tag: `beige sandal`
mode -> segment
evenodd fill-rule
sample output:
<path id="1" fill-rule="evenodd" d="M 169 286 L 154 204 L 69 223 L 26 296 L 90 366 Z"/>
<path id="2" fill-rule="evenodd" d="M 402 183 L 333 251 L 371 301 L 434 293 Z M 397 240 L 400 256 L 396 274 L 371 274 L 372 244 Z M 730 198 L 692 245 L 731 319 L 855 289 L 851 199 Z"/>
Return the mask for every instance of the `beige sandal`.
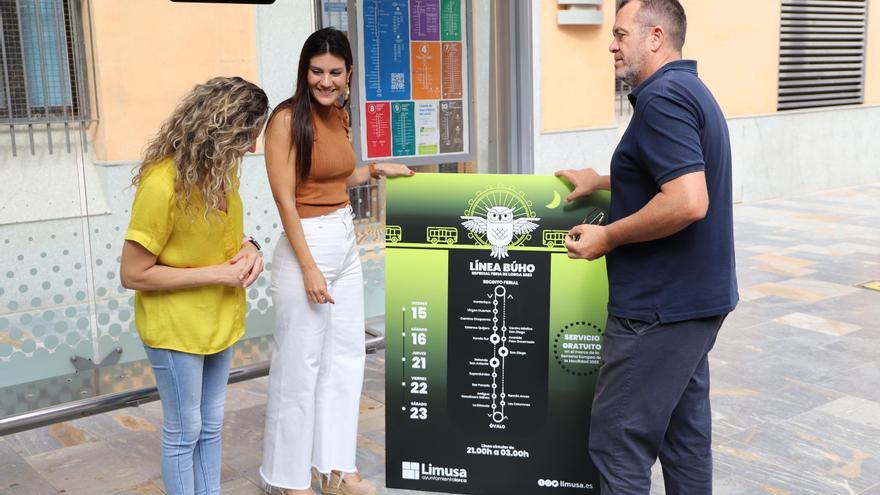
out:
<path id="1" fill-rule="evenodd" d="M 351 473 L 344 473 L 334 470 L 328 475 L 321 475 L 321 490 L 324 495 L 376 495 L 377 491 L 375 486 L 371 481 L 363 479 L 357 472 Z"/>

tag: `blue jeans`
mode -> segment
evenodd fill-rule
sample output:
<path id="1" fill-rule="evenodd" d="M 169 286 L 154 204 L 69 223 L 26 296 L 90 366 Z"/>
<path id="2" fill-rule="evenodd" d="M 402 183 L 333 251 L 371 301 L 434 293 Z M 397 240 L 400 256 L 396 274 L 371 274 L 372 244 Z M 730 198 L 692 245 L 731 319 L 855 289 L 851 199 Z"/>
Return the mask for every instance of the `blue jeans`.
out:
<path id="1" fill-rule="evenodd" d="M 726 315 L 665 324 L 624 319 L 609 315 L 606 328 L 600 369 L 592 409 L 589 449 L 593 461 L 601 475 L 600 492 L 604 495 L 648 495 L 650 491 L 651 467 L 659 456 L 667 495 L 710 495 L 712 490 L 711 412 L 709 399 L 710 381 L 708 355 Z"/>
<path id="2" fill-rule="evenodd" d="M 231 348 L 212 355 L 198 355 L 144 346 L 152 366 L 161 400 L 164 420 L 163 425 L 162 470 L 166 493 L 170 495 L 220 494 L 221 444 L 225 395 L 233 352 Z"/>

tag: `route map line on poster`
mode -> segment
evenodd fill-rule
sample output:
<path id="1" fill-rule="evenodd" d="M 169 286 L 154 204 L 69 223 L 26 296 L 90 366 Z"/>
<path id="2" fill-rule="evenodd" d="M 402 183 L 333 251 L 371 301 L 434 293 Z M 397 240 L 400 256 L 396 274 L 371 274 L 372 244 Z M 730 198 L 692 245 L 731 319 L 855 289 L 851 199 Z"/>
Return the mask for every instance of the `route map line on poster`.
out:
<path id="1" fill-rule="evenodd" d="M 394 160 L 417 165 L 471 160 L 473 109 L 470 78 L 472 61 L 469 44 L 468 11 L 471 0 L 359 0 L 349 2 L 354 27 L 353 46 L 356 52 L 358 76 L 355 80 L 353 113 L 355 148 L 359 161 Z"/>

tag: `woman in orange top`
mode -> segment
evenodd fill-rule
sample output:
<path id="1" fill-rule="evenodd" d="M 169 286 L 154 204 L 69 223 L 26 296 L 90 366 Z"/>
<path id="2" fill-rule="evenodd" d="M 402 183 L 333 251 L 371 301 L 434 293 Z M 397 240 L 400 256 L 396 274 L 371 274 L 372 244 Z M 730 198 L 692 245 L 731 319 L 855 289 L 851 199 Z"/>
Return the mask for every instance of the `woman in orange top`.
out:
<path id="1" fill-rule="evenodd" d="M 244 288 L 253 283 L 264 267 L 255 242 L 242 236 L 243 217 L 237 173 L 241 156 L 253 150 L 268 115 L 268 100 L 263 90 L 239 77 L 219 77 L 197 86 L 186 96 L 147 147 L 145 157 L 134 178 L 137 189 L 121 258 L 121 282 L 124 287 L 135 290 L 135 321 L 153 369 L 163 409 L 162 473 L 168 495 L 220 494 L 221 436 L 225 394 L 234 343 L 244 334 L 245 304 Z"/>
<path id="2" fill-rule="evenodd" d="M 381 163 L 355 169 L 355 157 L 348 134 L 347 99 L 353 57 L 345 34 L 330 27 L 313 33 L 305 42 L 300 56 L 295 96 L 276 107 L 267 128 L 266 157 L 268 176 L 285 232 L 274 252 L 271 289 L 275 311 L 274 338 L 277 346 L 271 363 L 261 476 L 267 485 L 284 489 L 287 494 L 311 494 L 311 467 L 321 473 L 321 488 L 325 495 L 364 495 L 375 493 L 373 484 L 359 477 L 355 463 L 357 427 L 365 358 L 363 279 L 346 188 L 383 176 L 408 176 L 414 173 L 404 165 Z"/>

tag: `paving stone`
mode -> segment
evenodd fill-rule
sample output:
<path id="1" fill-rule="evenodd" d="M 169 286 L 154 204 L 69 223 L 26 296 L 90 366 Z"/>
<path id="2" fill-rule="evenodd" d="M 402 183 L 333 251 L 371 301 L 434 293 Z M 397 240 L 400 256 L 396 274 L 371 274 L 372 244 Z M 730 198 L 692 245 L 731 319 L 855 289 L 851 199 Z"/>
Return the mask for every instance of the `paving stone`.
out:
<path id="1" fill-rule="evenodd" d="M 120 410 L 76 420 L 70 423 L 86 432 L 91 437 L 117 450 L 129 464 L 139 466 L 151 478 L 161 477 L 161 457 L 162 441 L 161 420 L 149 419 L 144 412 L 138 408 L 127 408 Z"/>
<path id="2" fill-rule="evenodd" d="M 848 323 L 855 324 L 867 329 L 879 329 L 880 314 L 880 292 L 856 287 L 854 292 L 849 295 L 815 303 L 810 305 L 811 313 L 846 321 Z M 876 351 L 880 349 L 875 347 Z"/>
<path id="3" fill-rule="evenodd" d="M 818 280 L 800 279 L 795 278 L 776 283 L 766 283 L 753 286 L 747 289 L 749 295 L 748 300 L 753 300 L 768 296 L 776 296 L 786 299 L 797 301 L 816 302 L 835 297 L 851 294 L 858 289 L 852 287 Z"/>
<path id="4" fill-rule="evenodd" d="M 715 447 L 716 461 L 725 469 L 761 483 L 797 494 L 859 493 L 880 481 L 880 438 L 878 429 L 830 415 L 817 409 L 800 415 L 787 421 L 757 426 L 735 436 L 734 441 Z"/>
<path id="5" fill-rule="evenodd" d="M 260 405 L 226 414 L 224 423 L 222 460 L 224 464 L 234 472 L 246 477 L 253 482 L 259 483 L 258 471 L 262 457 L 265 410 L 265 405 Z"/>
<path id="6" fill-rule="evenodd" d="M 784 495 L 799 495 L 799 493 L 788 491 L 772 484 L 755 482 L 749 479 L 733 475 L 723 478 L 714 480 L 713 487 L 713 495 L 754 495 L 761 494 Z"/>
<path id="7" fill-rule="evenodd" d="M 880 362 L 869 362 L 849 368 L 846 373 L 838 374 L 826 380 L 822 385 L 836 391 L 874 401 L 880 401 L 880 386 L 878 386 L 880 374 Z"/>
<path id="8" fill-rule="evenodd" d="M 848 356 L 851 365 L 868 362 L 880 355 L 880 328 L 866 329 L 850 334 L 845 337 L 834 342 L 825 344 L 824 348 L 842 353 Z"/>
<path id="9" fill-rule="evenodd" d="M 24 457 L 28 457 L 57 450 L 70 445 L 91 441 L 93 438 L 67 423 L 61 423 L 42 428 L 24 431 L 4 437 L 13 450 Z"/>
<path id="10" fill-rule="evenodd" d="M 241 382 L 229 386 L 226 397 L 225 404 L 225 412 L 228 413 L 261 405 L 265 405 L 267 398 L 265 386 L 260 385 L 247 382 Z"/>
<path id="11" fill-rule="evenodd" d="M 221 495 L 263 495 L 264 491 L 257 485 L 256 485 L 244 478 L 239 478 L 221 484 Z"/>
<path id="12" fill-rule="evenodd" d="M 124 489 L 113 494 L 114 495 L 165 495 L 165 491 L 161 487 L 161 485 L 153 481 L 149 481 L 130 488 Z"/>
<path id="13" fill-rule="evenodd" d="M 740 256 L 737 261 L 739 266 L 737 267 L 738 275 L 738 282 L 740 289 L 740 299 L 743 301 L 758 299 L 764 295 L 756 292 L 753 296 L 748 292 L 743 293 L 743 289 L 766 283 L 778 283 L 790 278 L 790 275 L 771 272 L 753 269 L 753 265 L 742 263 L 740 260 L 744 257 Z"/>
<path id="14" fill-rule="evenodd" d="M 859 495 L 880 495 L 880 484 L 878 484 L 864 491 L 859 493 Z"/>
<path id="15" fill-rule="evenodd" d="M 810 314 L 796 312 L 774 319 L 775 322 L 790 326 L 823 333 L 834 336 L 842 336 L 860 330 L 860 326 L 839 321 L 833 320 Z"/>
<path id="16" fill-rule="evenodd" d="M 795 342 L 772 339 L 758 342 L 762 352 L 755 357 L 740 348 L 728 349 L 719 336 L 719 343 L 710 356 L 710 368 L 712 376 L 713 427 L 716 432 L 728 436 L 761 424 L 788 419 L 837 399 L 845 394 L 825 386 L 824 382 L 835 375 L 829 359 L 812 361 L 799 354 Z M 730 356 L 730 364 L 723 366 L 713 366 L 715 356 Z M 826 357 L 816 345 L 803 344 L 802 348 Z M 839 352 L 835 355 L 839 360 L 835 365 L 841 367 L 846 364 L 845 356 Z M 815 333 L 820 338 L 833 338 Z"/>
<path id="17" fill-rule="evenodd" d="M 652 468 L 652 474 L 650 495 L 666 495 L 661 463 L 657 461 Z M 716 466 L 713 466 L 713 488 L 718 486 L 731 475 Z"/>
<path id="18" fill-rule="evenodd" d="M 28 463 L 58 490 L 64 490 L 65 495 L 94 495 L 98 493 L 112 493 L 151 481 L 149 470 L 140 465 L 128 461 L 125 455 L 105 442 L 88 442 L 76 446 L 59 449 L 27 458 Z"/>
<path id="19" fill-rule="evenodd" d="M 753 265 L 753 269 L 771 273 L 783 275 L 791 277 L 802 277 L 816 273 L 816 270 L 807 268 L 817 263 L 816 261 L 777 254 L 770 253 L 754 256 L 752 256 L 752 261 L 759 263 Z"/>
<path id="20" fill-rule="evenodd" d="M 865 400 L 857 397 L 845 396 L 816 408 L 816 411 L 864 425 L 875 430 L 880 434 L 880 403 L 873 401 Z"/>
<path id="21" fill-rule="evenodd" d="M 58 493 L 56 489 L 50 484 L 21 456 L 2 438 L 0 438 L 0 495 L 45 495 Z"/>

